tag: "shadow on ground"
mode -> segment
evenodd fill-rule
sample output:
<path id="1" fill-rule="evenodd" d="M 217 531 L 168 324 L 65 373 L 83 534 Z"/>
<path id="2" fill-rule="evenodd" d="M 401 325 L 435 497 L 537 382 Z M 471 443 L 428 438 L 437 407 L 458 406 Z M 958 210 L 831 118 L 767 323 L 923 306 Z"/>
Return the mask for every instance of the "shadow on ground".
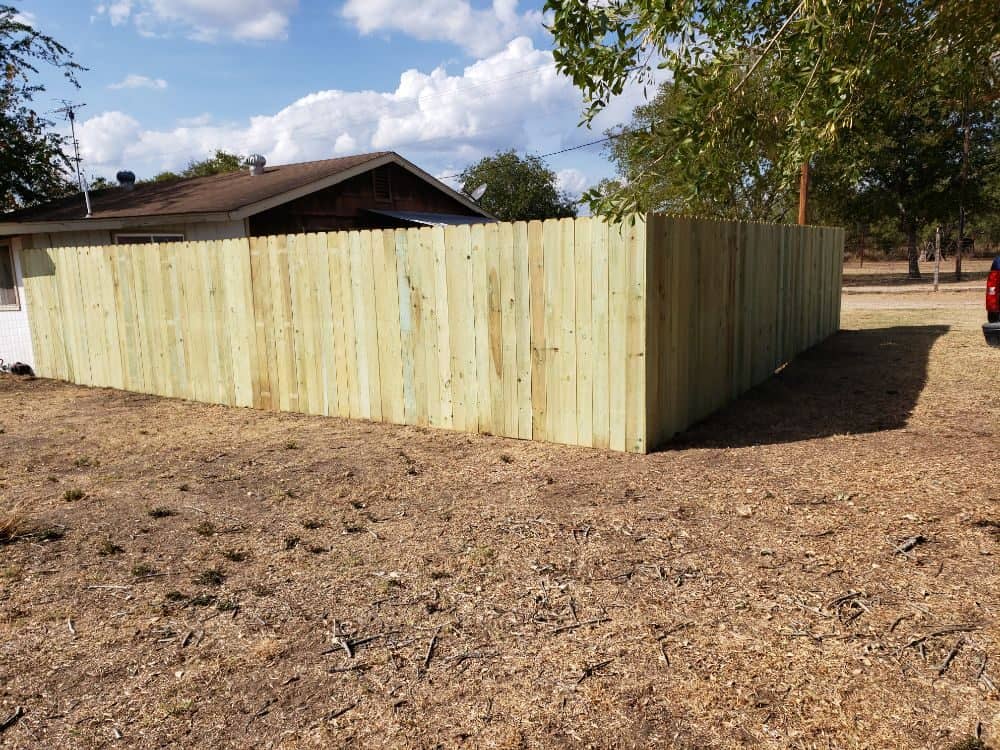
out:
<path id="1" fill-rule="evenodd" d="M 924 271 L 920 279 L 912 279 L 905 271 L 897 273 L 874 272 L 870 274 L 862 273 L 845 273 L 843 277 L 843 287 L 850 287 L 887 286 L 891 287 L 904 286 L 913 286 L 919 288 L 933 285 L 933 274 Z M 952 270 L 940 272 L 939 283 L 944 287 L 960 284 L 971 284 L 980 283 L 984 284 L 988 276 L 989 270 L 963 271 L 961 282 L 956 280 Z"/>
<path id="2" fill-rule="evenodd" d="M 868 433 L 900 428 L 905 425 L 926 383 L 929 352 L 935 341 L 950 330 L 947 325 L 929 325 L 841 331 L 797 358 L 777 374 L 727 407 L 692 427 L 666 446 L 665 450 L 706 447 L 742 447 L 752 445 L 785 443 L 848 433 Z"/>

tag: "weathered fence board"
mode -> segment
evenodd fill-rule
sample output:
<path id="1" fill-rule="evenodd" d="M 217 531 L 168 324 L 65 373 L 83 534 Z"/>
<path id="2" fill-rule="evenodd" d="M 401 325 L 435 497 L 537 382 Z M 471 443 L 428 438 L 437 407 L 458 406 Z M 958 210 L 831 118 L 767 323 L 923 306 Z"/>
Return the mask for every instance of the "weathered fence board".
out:
<path id="1" fill-rule="evenodd" d="M 776 368 L 838 328 L 843 234 L 841 229 L 740 224 L 652 215 L 621 224 L 591 219 L 288 236 L 171 244 L 22 250 L 29 316 L 40 376 L 214 403 L 447 428 L 637 452 L 648 451 L 773 373 Z"/>

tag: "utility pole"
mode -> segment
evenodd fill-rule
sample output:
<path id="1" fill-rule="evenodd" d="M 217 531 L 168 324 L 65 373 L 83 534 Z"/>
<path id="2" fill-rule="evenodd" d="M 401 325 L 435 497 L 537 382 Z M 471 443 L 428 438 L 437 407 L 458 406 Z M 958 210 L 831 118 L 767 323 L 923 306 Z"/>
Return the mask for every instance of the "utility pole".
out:
<path id="1" fill-rule="evenodd" d="M 798 225 L 807 225 L 807 218 L 809 186 L 809 164 L 807 160 L 801 167 L 799 192 Z"/>
<path id="2" fill-rule="evenodd" d="M 79 144 L 75 132 L 75 111 L 85 106 L 83 103 L 78 104 L 72 103 L 66 100 L 62 100 L 63 107 L 55 111 L 64 115 L 68 120 L 71 126 L 72 143 L 74 151 L 74 160 L 76 173 L 80 190 L 82 191 L 85 199 L 86 209 L 86 218 L 90 218 L 92 213 L 89 192 L 89 187 L 86 183 L 82 175 L 81 166 L 82 159 L 79 153 Z"/>

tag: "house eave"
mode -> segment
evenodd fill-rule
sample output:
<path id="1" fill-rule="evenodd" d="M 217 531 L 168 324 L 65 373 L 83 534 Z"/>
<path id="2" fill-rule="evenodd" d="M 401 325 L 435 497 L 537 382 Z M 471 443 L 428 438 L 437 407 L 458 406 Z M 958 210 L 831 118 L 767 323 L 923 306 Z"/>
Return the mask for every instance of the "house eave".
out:
<path id="1" fill-rule="evenodd" d="M 81 231 L 97 231 L 125 229 L 172 224 L 184 224 L 231 221 L 235 218 L 232 212 L 212 212 L 208 213 L 169 214 L 149 216 L 121 217 L 99 219 L 87 219 L 59 221 L 25 222 L 0 222 L 0 236 L 10 236 Z"/>

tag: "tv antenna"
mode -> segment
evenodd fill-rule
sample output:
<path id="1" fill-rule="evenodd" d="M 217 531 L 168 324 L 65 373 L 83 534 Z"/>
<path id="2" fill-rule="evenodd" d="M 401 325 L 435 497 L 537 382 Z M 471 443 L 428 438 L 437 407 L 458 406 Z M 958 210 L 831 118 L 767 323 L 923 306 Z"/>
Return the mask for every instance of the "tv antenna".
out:
<path id="1" fill-rule="evenodd" d="M 90 198 L 89 193 L 89 188 L 82 175 L 81 166 L 82 161 L 79 151 L 79 144 L 75 132 L 75 111 L 87 105 L 80 103 L 73 103 L 66 100 L 60 100 L 64 106 L 54 111 L 57 113 L 63 114 L 69 122 L 71 127 L 72 144 L 74 151 L 74 158 L 75 168 L 79 186 L 84 195 L 86 207 L 86 218 L 90 218 L 92 213 Z"/>

